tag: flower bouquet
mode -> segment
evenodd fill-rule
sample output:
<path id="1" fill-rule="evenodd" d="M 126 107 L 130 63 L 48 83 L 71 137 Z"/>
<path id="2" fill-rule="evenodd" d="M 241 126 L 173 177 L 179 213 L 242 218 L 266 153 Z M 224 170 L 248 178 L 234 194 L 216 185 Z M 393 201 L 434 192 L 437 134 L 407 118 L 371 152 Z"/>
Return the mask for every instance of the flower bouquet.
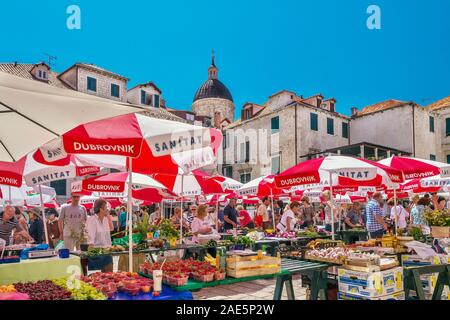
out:
<path id="1" fill-rule="evenodd" d="M 428 223 L 431 227 L 431 233 L 434 238 L 445 238 L 450 237 L 450 211 L 446 209 L 442 210 L 425 210 L 424 217 Z"/>

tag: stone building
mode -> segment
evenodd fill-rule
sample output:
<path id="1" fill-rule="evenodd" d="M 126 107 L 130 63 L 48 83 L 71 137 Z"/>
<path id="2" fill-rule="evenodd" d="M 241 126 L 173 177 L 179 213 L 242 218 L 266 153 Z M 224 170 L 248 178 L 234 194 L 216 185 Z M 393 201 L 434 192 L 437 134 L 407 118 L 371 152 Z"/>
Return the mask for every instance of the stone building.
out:
<path id="1" fill-rule="evenodd" d="M 413 102 L 409 102 L 391 99 L 368 106 L 359 111 L 352 107 L 352 118 L 350 124 L 350 143 L 353 144 L 367 142 L 400 150 L 410 154 L 415 157 L 427 159 L 445 161 L 441 154 L 439 143 L 441 136 L 439 133 L 440 125 L 437 120 L 438 113 L 430 108 L 421 106 Z"/>
<path id="2" fill-rule="evenodd" d="M 197 91 L 193 99 L 192 110 L 197 116 L 206 116 L 212 119 L 212 125 L 217 128 L 221 128 L 225 125 L 234 122 L 234 114 L 235 108 L 232 96 L 228 89 L 218 78 L 218 69 L 215 64 L 215 58 L 213 52 L 212 57 L 211 65 L 208 69 L 208 78 Z"/>
<path id="3" fill-rule="evenodd" d="M 227 126 L 224 132 L 223 162 L 220 166 L 221 173 L 244 183 L 259 176 L 273 173 L 276 174 L 304 160 L 305 155 L 344 145 L 349 145 L 349 117 L 336 112 L 335 107 L 336 100 L 332 98 L 324 100 L 322 95 L 318 94 L 307 98 L 298 95 L 293 91 L 283 90 L 270 96 L 264 104 L 245 103 L 241 113 L 241 119 Z"/>

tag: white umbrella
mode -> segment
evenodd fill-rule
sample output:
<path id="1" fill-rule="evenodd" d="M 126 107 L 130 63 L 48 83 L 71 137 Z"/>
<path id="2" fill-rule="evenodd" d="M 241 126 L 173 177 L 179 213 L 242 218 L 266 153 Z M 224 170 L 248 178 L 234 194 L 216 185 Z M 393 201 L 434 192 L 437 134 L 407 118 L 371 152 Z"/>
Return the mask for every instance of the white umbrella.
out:
<path id="1" fill-rule="evenodd" d="M 5 73 L 0 72 L 0 161 L 16 161 L 34 149 L 59 136 L 63 133 L 82 123 L 101 119 L 107 116 L 114 116 L 143 111 L 143 108 L 121 103 L 116 103 L 106 99 L 68 89 L 57 88 L 38 81 L 26 79 Z"/>

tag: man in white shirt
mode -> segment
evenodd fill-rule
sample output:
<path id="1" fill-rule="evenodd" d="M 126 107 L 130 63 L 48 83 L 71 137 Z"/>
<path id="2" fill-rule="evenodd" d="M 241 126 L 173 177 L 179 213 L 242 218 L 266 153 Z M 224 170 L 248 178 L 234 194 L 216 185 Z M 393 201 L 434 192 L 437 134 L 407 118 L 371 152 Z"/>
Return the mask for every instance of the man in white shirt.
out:
<path id="1" fill-rule="evenodd" d="M 393 199 L 391 199 L 392 201 L 392 206 L 390 214 L 390 219 L 395 222 L 395 218 L 397 214 L 397 228 L 401 229 L 405 229 L 407 226 L 407 219 L 409 218 L 409 214 L 407 210 L 400 204 L 396 204 L 398 205 L 396 206 L 393 205 Z"/>

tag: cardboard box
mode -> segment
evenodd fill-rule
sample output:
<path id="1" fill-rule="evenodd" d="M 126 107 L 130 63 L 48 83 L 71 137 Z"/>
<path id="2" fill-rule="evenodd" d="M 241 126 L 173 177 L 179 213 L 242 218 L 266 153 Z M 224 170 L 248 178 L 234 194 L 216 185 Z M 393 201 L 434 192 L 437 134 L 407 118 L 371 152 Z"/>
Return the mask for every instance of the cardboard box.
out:
<path id="1" fill-rule="evenodd" d="M 352 294 L 346 293 L 338 292 L 338 300 L 405 300 L 405 295 L 404 291 L 400 291 L 392 294 L 372 298 L 364 297 Z"/>
<path id="2" fill-rule="evenodd" d="M 435 256 L 431 256 L 426 258 L 421 258 L 417 255 L 402 255 L 401 260 L 403 268 L 404 267 L 419 266 L 423 266 L 436 265 L 441 264 L 441 260 L 439 256 L 436 254 Z"/>
<path id="3" fill-rule="evenodd" d="M 364 297 L 373 298 L 389 295 L 404 290 L 403 275 L 403 267 L 397 267 L 388 270 L 373 272 L 365 272 L 348 270 L 343 268 L 338 268 L 338 283 L 339 291 L 343 293 L 347 293 Z"/>
<path id="4" fill-rule="evenodd" d="M 431 274 L 421 275 L 420 277 L 422 284 L 423 289 L 425 293 L 429 293 L 432 294 L 435 288 L 437 280 L 437 278 L 439 274 L 437 273 L 433 273 L 435 274 Z"/>

